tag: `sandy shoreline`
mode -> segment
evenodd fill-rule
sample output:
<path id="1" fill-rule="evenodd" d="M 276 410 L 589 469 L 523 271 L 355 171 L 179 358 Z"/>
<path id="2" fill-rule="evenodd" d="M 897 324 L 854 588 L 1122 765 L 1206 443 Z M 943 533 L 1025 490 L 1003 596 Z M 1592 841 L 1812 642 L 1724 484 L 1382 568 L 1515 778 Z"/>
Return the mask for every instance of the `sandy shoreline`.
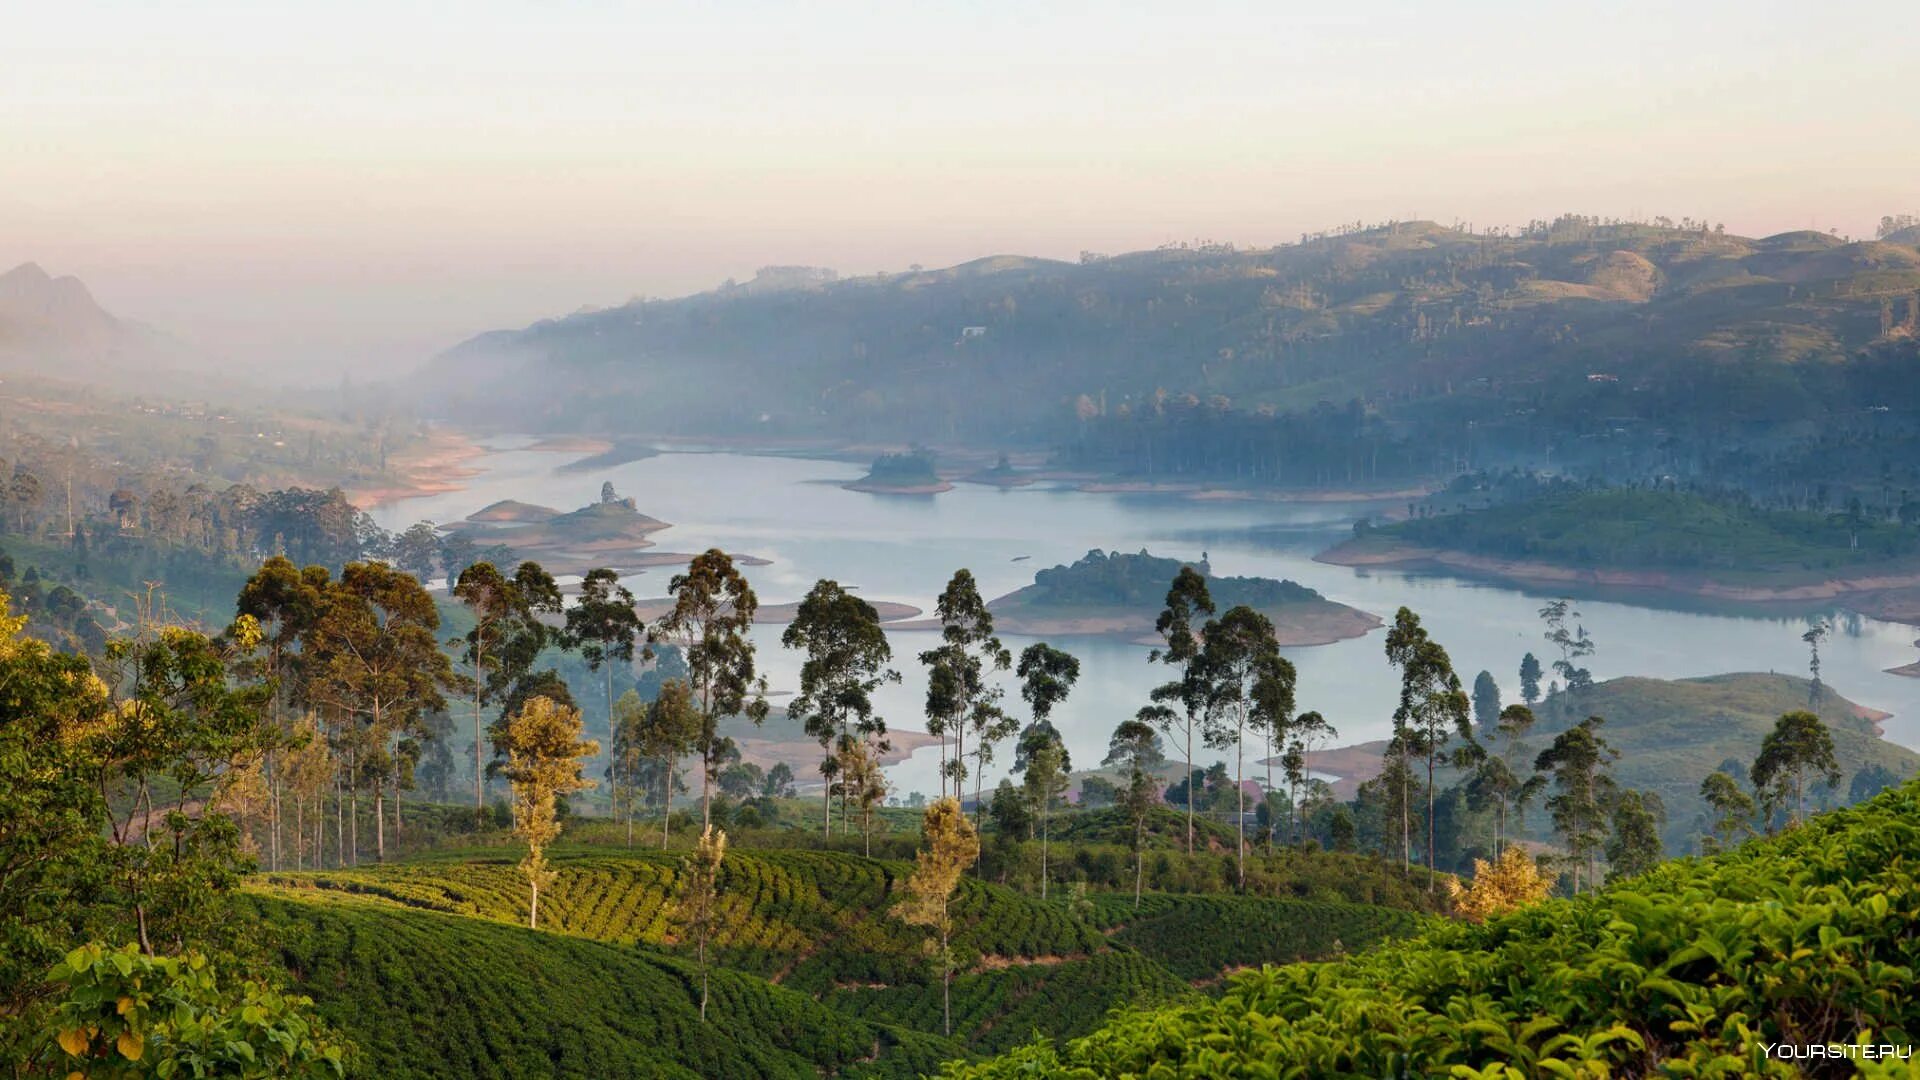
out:
<path id="1" fill-rule="evenodd" d="M 1224 487 L 1195 482 L 1124 481 L 1094 479 L 1076 484 L 1076 490 L 1089 493 L 1143 494 L 1179 496 L 1194 501 L 1233 501 L 1323 503 L 1377 502 L 1424 498 L 1433 492 L 1434 488 L 1423 486 L 1386 490 L 1344 489 L 1305 489 Z"/>
<path id="2" fill-rule="evenodd" d="M 933 495 L 953 490 L 954 484 L 948 481 L 942 480 L 929 484 L 907 485 L 891 485 L 860 480 L 839 484 L 843 489 L 856 492 L 890 495 Z"/>
<path id="3" fill-rule="evenodd" d="M 481 472 L 466 463 L 489 452 L 464 434 L 450 429 L 436 429 L 420 444 L 410 446 L 390 456 L 388 470 L 395 478 L 388 482 L 350 485 L 343 488 L 348 501 L 362 510 L 410 498 L 464 490 L 467 481 Z"/>
<path id="4" fill-rule="evenodd" d="M 1552 586 L 1565 585 L 1646 591 L 1737 603 L 1784 604 L 1830 601 L 1859 601 L 1861 613 L 1891 621 L 1920 621 L 1920 611 L 1897 610 L 1897 605 L 1878 604 L 1874 601 L 1920 587 L 1920 569 L 1890 566 L 1881 572 L 1769 586 L 1732 584 L 1699 574 L 1651 570 L 1611 570 L 1560 566 L 1554 564 L 1479 556 L 1463 552 L 1406 545 L 1382 546 L 1377 542 L 1348 541 L 1314 557 L 1317 562 L 1357 568 L 1374 567 L 1441 570 L 1525 585 Z"/>

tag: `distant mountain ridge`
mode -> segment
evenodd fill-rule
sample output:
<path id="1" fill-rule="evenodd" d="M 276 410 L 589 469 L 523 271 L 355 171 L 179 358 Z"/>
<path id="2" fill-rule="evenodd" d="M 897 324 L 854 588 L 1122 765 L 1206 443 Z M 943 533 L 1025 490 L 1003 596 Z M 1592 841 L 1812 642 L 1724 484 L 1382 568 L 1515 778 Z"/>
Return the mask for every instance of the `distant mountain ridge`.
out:
<path id="1" fill-rule="evenodd" d="M 0 365 L 47 375 L 79 377 L 128 368 L 154 361 L 178 361 L 184 351 L 182 345 L 146 325 L 114 316 L 98 303 L 86 285 L 77 276 L 52 276 L 35 262 L 26 262 L 0 275 Z"/>
<path id="2" fill-rule="evenodd" d="M 1356 406 L 1394 422 L 1492 425 L 1546 406 L 1575 417 L 1635 416 L 1684 407 L 1805 419 L 1815 410 L 1854 410 L 1886 400 L 1888 383 L 1823 372 L 1863 358 L 1920 352 L 1920 235 L 1857 243 L 1810 231 L 1750 239 L 1699 226 L 1679 228 L 1568 217 L 1511 235 L 1479 234 L 1426 222 L 1399 223 L 1256 250 L 1213 244 L 1062 261 L 999 255 L 944 269 L 854 277 L 784 268 L 755 281 L 673 300 L 650 300 L 478 336 L 432 361 L 415 385 L 456 418 L 544 430 L 1057 443 L 1089 418 L 1210 403 L 1243 412 Z"/>

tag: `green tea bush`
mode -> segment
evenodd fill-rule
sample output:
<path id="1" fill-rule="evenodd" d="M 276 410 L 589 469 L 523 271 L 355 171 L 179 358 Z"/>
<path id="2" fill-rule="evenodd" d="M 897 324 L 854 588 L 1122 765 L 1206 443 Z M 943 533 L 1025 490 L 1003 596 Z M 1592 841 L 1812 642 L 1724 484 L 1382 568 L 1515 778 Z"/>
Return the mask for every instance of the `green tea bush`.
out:
<path id="1" fill-rule="evenodd" d="M 1750 843 L 1727 856 L 1674 861 L 1629 882 L 1578 899 L 1549 901 L 1481 925 L 1452 924 L 1339 961 L 1268 968 L 1235 976 L 1223 997 L 1125 1015 L 1096 1033 L 1066 1044 L 1038 1043 L 987 1063 L 950 1065 L 947 1076 L 975 1080 L 1009 1077 L 1484 1077 L 1497 1078 L 1641 1076 L 1712 1077 L 1856 1075 L 1854 1062 L 1796 1063 L 1768 1058 L 1765 1044 L 1910 1044 L 1920 1039 L 1920 1000 L 1913 992 L 1920 937 L 1920 783 L 1910 783 L 1854 808 L 1821 816 L 1781 838 Z M 1893 1076 L 1906 1067 L 1861 1062 L 1858 1073 Z"/>

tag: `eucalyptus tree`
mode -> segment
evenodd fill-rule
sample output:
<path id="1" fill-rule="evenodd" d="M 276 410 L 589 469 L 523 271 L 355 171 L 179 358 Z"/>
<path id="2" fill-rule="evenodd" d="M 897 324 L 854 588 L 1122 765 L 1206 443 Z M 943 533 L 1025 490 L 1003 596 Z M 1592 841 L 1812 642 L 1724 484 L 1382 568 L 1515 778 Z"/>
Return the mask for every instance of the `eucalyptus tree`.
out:
<path id="1" fill-rule="evenodd" d="M 424 583 L 430 583 L 441 549 L 441 539 L 433 523 L 429 521 L 420 521 L 393 537 L 390 547 L 390 561 L 400 569 L 414 575 Z"/>
<path id="2" fill-rule="evenodd" d="M 1522 741 L 1535 722 L 1534 714 L 1526 705 L 1512 705 L 1502 710 L 1493 728 L 1493 745 L 1473 762 L 1467 790 L 1470 805 L 1477 810 L 1491 807 L 1495 809 L 1494 855 L 1497 862 L 1505 847 L 1509 810 L 1517 821 L 1522 819 L 1525 806 L 1541 786 L 1538 777 L 1522 778 L 1524 746 Z"/>
<path id="3" fill-rule="evenodd" d="M 448 643 L 464 647 L 460 658 L 469 668 L 463 687 L 470 693 L 474 739 L 474 791 L 476 815 L 484 812 L 487 773 L 484 754 L 487 725 L 483 717 L 487 707 L 507 697 L 527 676 L 541 651 L 557 636 L 541 617 L 559 614 L 563 602 L 551 576 L 535 562 L 523 562 L 512 577 L 503 574 L 492 562 L 478 561 L 462 567 L 450 593 L 470 609 L 475 625 L 463 636 Z"/>
<path id="4" fill-rule="evenodd" d="M 943 777 L 951 777 L 956 802 L 962 797 L 965 776 L 965 734 L 969 724 L 984 731 L 997 731 L 1006 721 L 999 704 L 1003 692 L 988 682 L 989 670 L 1005 671 L 1013 664 L 1011 655 L 994 634 L 993 618 L 969 569 L 957 570 L 936 601 L 936 614 L 941 624 L 942 644 L 920 654 L 919 661 L 929 669 L 929 686 L 926 700 L 929 731 L 941 739 Z M 948 735 L 952 737 L 953 753 L 949 758 L 946 753 Z"/>
<path id="5" fill-rule="evenodd" d="M 1561 658 L 1553 662 L 1552 667 L 1561 677 L 1568 692 L 1575 693 L 1591 685 L 1591 673 L 1576 662 L 1594 653 L 1595 644 L 1584 626 L 1578 621 L 1582 614 L 1573 608 L 1569 599 L 1561 598 L 1550 601 L 1537 612 L 1547 628 L 1542 637 L 1560 651 Z M 1572 629 L 1568 625 L 1568 620 L 1573 620 Z"/>
<path id="6" fill-rule="evenodd" d="M 1822 687 L 1821 664 L 1819 649 L 1821 644 L 1831 634 L 1831 625 L 1825 618 L 1816 618 L 1810 622 L 1807 630 L 1801 635 L 1801 639 L 1809 648 L 1809 669 L 1810 673 L 1809 706 L 1817 704 Z"/>
<path id="7" fill-rule="evenodd" d="M 1435 888 L 1435 770 L 1450 740 L 1457 737 L 1468 754 L 1476 757 L 1469 700 L 1444 648 L 1431 638 L 1414 612 L 1402 606 L 1385 640 L 1388 662 L 1401 670 L 1401 695 L 1394 716 L 1395 738 L 1402 743 L 1408 756 L 1425 758 L 1427 809 L 1426 860 L 1430 889 Z M 1408 809 L 1405 800 L 1402 806 L 1404 830 Z"/>
<path id="8" fill-rule="evenodd" d="M 1320 742 L 1337 736 L 1337 729 L 1317 711 L 1307 711 L 1296 716 L 1287 727 L 1287 742 L 1282 761 L 1289 787 L 1288 797 L 1295 823 L 1294 841 L 1297 845 L 1302 840 L 1305 823 L 1305 811 L 1299 796 L 1299 789 L 1308 780 L 1306 759 L 1317 747 Z"/>
<path id="9" fill-rule="evenodd" d="M 1078 657 L 1040 641 L 1029 646 L 1020 654 L 1015 670 L 1020 682 L 1020 695 L 1030 708 L 1032 720 L 1021 732 L 1015 748 L 1014 771 L 1024 773 L 1037 749 L 1051 743 L 1059 748 L 1061 770 L 1071 772 L 1071 761 L 1062 738 L 1050 719 L 1053 710 L 1067 698 L 1079 678 L 1081 667 Z M 976 761 L 982 766 L 991 761 L 992 740 L 976 738 Z M 980 801 L 980 769 L 976 773 L 976 811 Z"/>
<path id="10" fill-rule="evenodd" d="M 1185 769 L 1193 769 L 1193 742 L 1208 701 L 1208 686 L 1197 670 L 1201 647 L 1195 624 L 1216 611 L 1204 576 L 1190 565 L 1183 565 L 1171 584 L 1154 628 L 1165 644 L 1152 650 L 1149 661 L 1165 663 L 1179 669 L 1178 677 L 1154 689 L 1151 696 L 1157 708 L 1152 715 L 1171 738 L 1177 731 L 1183 739 Z M 1192 783 L 1188 783 L 1186 804 L 1186 851 L 1191 855 L 1194 845 L 1194 792 Z"/>
<path id="11" fill-rule="evenodd" d="M 1561 734 L 1535 758 L 1534 769 L 1550 778 L 1554 791 L 1545 804 L 1568 853 L 1567 860 L 1573 874 L 1573 892 L 1579 893 L 1583 869 L 1589 888 L 1595 883 L 1594 860 L 1607 836 L 1607 813 L 1616 789 L 1610 770 L 1619 755 L 1598 732 L 1604 721 L 1598 716 L 1590 716 Z"/>
<path id="12" fill-rule="evenodd" d="M 1664 806 L 1657 793 L 1629 789 L 1619 793 L 1611 804 L 1612 834 L 1606 843 L 1605 853 L 1608 864 L 1607 882 L 1636 876 L 1649 870 L 1659 863 L 1664 853 L 1660 829 L 1666 818 Z"/>
<path id="13" fill-rule="evenodd" d="M 800 672 L 800 693 L 788 704 L 788 715 L 798 720 L 822 748 L 823 833 L 830 837 L 833 782 L 856 742 L 866 744 L 868 758 L 875 759 L 889 750 L 884 719 L 876 715 L 871 695 L 883 684 L 900 681 L 899 673 L 887 666 L 893 655 L 875 607 L 830 579 L 821 579 L 807 593 L 781 639 L 783 647 L 805 652 Z M 846 819 L 846 798 L 843 793 L 843 832 Z"/>
<path id="14" fill-rule="evenodd" d="M 702 723 L 687 682 L 681 679 L 671 679 L 662 684 L 656 698 L 647 704 L 638 719 L 638 729 L 634 736 L 637 756 L 651 765 L 660 790 L 661 846 L 663 851 L 668 845 L 672 796 L 676 788 L 684 789 L 678 767 L 679 759 L 696 748 L 702 729 Z"/>
<path id="15" fill-rule="evenodd" d="M 644 626 L 635 609 L 635 597 L 621 582 L 618 573 L 610 568 L 596 568 L 588 571 L 583 580 L 580 595 L 565 613 L 564 641 L 578 652 L 591 670 L 598 671 L 604 666 L 606 673 L 605 697 L 611 731 L 614 700 L 613 692 L 616 664 L 632 664 L 638 643 L 644 635 Z"/>
<path id="16" fill-rule="evenodd" d="M 1145 827 L 1148 816 L 1160 800 L 1159 784 L 1152 771 L 1165 760 L 1160 739 L 1149 706 L 1135 717 L 1122 721 L 1113 731 L 1104 765 L 1121 765 L 1126 771 L 1127 783 L 1121 794 L 1120 803 L 1131 824 L 1132 847 L 1135 855 L 1136 873 L 1134 905 L 1137 910 L 1140 902 L 1144 872 Z"/>
<path id="17" fill-rule="evenodd" d="M 1709 833 L 1701 838 L 1702 851 L 1708 855 L 1730 848 L 1741 839 L 1754 835 L 1753 820 L 1757 812 L 1755 799 L 1741 788 L 1739 780 L 1727 771 L 1717 770 L 1704 779 L 1700 788 L 1700 797 L 1716 816 L 1710 822 Z"/>
<path id="18" fill-rule="evenodd" d="M 711 789 L 715 774 L 732 742 L 719 735 L 718 725 L 724 718 L 743 715 L 759 726 L 768 714 L 764 678 L 755 678 L 755 647 L 749 635 L 757 608 L 757 596 L 729 555 L 715 547 L 694 557 L 686 572 L 673 576 L 669 586 L 675 605 L 649 629 L 649 642 L 672 642 L 680 645 L 686 660 L 690 690 L 699 726 L 695 747 L 701 759 L 702 827 L 711 825 Z"/>
<path id="19" fill-rule="evenodd" d="M 1029 762 L 1024 778 L 1024 788 L 1040 826 L 1041 850 L 1041 899 L 1046 899 L 1048 893 L 1050 822 L 1052 806 L 1067 790 L 1068 778 L 1064 770 L 1060 745 L 1049 743 L 1038 748 Z"/>
<path id="20" fill-rule="evenodd" d="M 1790 806 L 1789 825 L 1797 823 L 1805 815 L 1805 790 L 1809 772 L 1824 779 L 1829 786 L 1837 784 L 1841 776 L 1830 731 L 1817 715 L 1806 711 L 1793 711 L 1779 717 L 1774 728 L 1765 738 L 1750 773 L 1751 781 L 1761 797 L 1770 832 L 1775 814 L 1781 806 Z"/>
<path id="21" fill-rule="evenodd" d="M 1236 823 L 1237 834 L 1236 871 L 1239 888 L 1245 888 L 1245 824 L 1246 808 L 1244 766 L 1245 747 L 1250 730 L 1263 733 L 1270 740 L 1293 714 L 1296 674 L 1293 665 L 1281 655 L 1272 623 L 1266 616 L 1242 604 L 1204 625 L 1204 642 L 1197 666 L 1210 686 L 1209 706 L 1203 718 L 1207 746 L 1235 751 Z"/>
<path id="22" fill-rule="evenodd" d="M 261 628 L 260 648 L 256 651 L 257 671 L 271 687 L 271 724 L 275 733 L 289 734 L 285 705 L 302 699 L 300 643 L 310 634 L 319 615 L 326 581 L 326 570 L 314 567 L 315 574 L 304 573 L 285 557 L 276 555 L 266 560 L 244 584 L 236 600 L 237 615 L 251 616 Z M 279 870 L 281 862 L 282 783 L 281 754 L 271 751 L 264 756 L 263 766 L 268 790 L 269 822 L 269 869 Z"/>
<path id="23" fill-rule="evenodd" d="M 441 691 L 454 681 L 450 662 L 435 640 L 440 618 L 431 598 L 416 578 L 382 562 L 347 563 L 339 579 L 328 589 L 312 635 L 314 697 L 356 721 L 356 736 L 351 743 L 348 771 L 356 804 L 362 767 L 374 784 L 377 857 L 384 860 L 384 794 L 387 783 L 394 780 L 390 743 L 397 735 L 417 731 L 426 712 L 445 707 Z"/>

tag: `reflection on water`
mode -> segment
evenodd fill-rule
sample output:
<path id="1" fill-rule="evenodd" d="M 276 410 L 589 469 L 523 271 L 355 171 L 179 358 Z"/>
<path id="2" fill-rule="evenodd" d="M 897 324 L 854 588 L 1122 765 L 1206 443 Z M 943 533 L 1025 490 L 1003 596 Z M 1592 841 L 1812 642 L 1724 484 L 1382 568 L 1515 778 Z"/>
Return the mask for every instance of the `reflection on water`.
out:
<path id="1" fill-rule="evenodd" d="M 1411 606 L 1450 652 L 1467 683 L 1485 667 L 1513 697 L 1519 660 L 1529 649 L 1548 661 L 1536 614 L 1540 594 L 1440 576 L 1357 570 L 1314 563 L 1311 556 L 1339 539 L 1363 507 L 1328 503 L 1196 502 L 1163 497 L 1088 493 L 1040 486 L 1009 490 L 964 484 L 936 497 L 899 497 L 848 492 L 836 485 L 866 471 L 845 463 L 724 452 L 668 453 L 604 470 L 574 473 L 555 471 L 573 456 L 528 450 L 520 440 L 471 463 L 482 472 L 463 490 L 378 507 L 374 518 L 390 530 L 424 519 L 446 524 L 505 497 L 567 510 L 595 500 L 605 479 L 671 528 L 653 537 L 663 550 L 694 551 L 715 546 L 772 560 L 744 570 L 766 604 L 798 600 L 817 577 L 833 577 L 871 599 L 901 601 L 928 609 L 954 568 L 968 566 L 989 598 L 1030 583 L 1035 570 L 1074 560 L 1093 547 L 1195 559 L 1205 550 L 1219 574 L 1289 578 L 1388 619 L 1399 605 Z M 1740 671 L 1806 672 L 1805 613 L 1759 615 L 1595 597 L 1578 604 L 1599 650 L 1589 664 L 1598 679 L 1630 674 L 1672 678 Z M 1895 714 L 1885 725 L 1890 739 L 1920 747 L 1920 681 L 1883 673 L 1915 658 L 1916 628 L 1835 613 L 1835 635 L 1823 649 L 1823 676 L 1836 690 L 1860 703 Z M 1287 652 L 1300 670 L 1299 707 L 1321 711 L 1338 727 L 1343 743 L 1384 735 L 1397 695 L 1378 631 L 1367 638 Z M 1061 640 L 1083 662 L 1080 684 L 1056 716 L 1076 765 L 1099 762 L 1113 726 L 1136 710 L 1166 673 L 1147 662 L 1147 649 L 1114 641 Z M 895 727 L 918 727 L 924 685 L 914 656 L 934 642 L 930 633 L 894 632 L 896 663 L 906 678 L 880 694 L 880 709 Z M 756 627 L 763 666 L 777 690 L 794 688 L 799 660 L 778 648 L 779 627 Z M 902 791 L 934 788 L 934 750 L 891 770 Z M 664 595 L 671 568 L 634 574 L 628 585 L 642 597 Z M 1015 652 L 1031 639 L 1007 638 Z"/>

